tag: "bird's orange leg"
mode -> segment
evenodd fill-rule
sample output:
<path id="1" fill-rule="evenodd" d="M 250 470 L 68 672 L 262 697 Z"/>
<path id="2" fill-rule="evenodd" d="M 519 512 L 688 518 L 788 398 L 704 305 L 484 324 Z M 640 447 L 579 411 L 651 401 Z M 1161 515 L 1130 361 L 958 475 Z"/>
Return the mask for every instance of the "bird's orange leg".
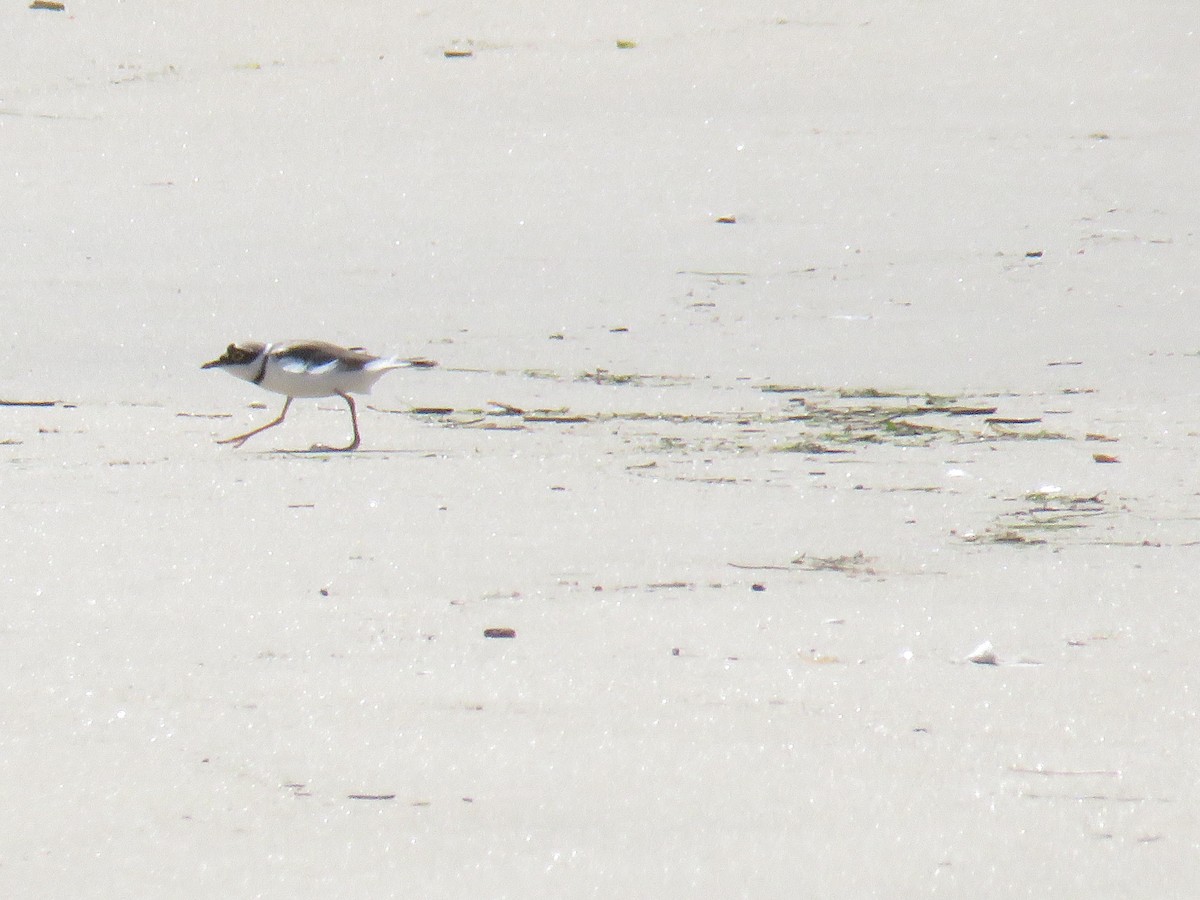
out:
<path id="1" fill-rule="evenodd" d="M 359 446 L 360 442 L 360 434 L 357 421 L 355 402 L 350 395 L 341 391 L 336 391 L 337 395 L 343 398 L 347 403 L 351 414 L 353 433 L 353 440 L 348 446 L 342 447 L 333 447 L 322 445 L 314 445 L 311 450 L 317 452 L 347 452 L 356 450 Z"/>
<path id="2" fill-rule="evenodd" d="M 289 396 L 286 400 L 282 410 L 277 418 L 266 424 L 243 434 L 217 441 L 218 444 L 231 444 L 235 447 L 240 447 L 251 437 L 277 425 L 283 422 L 293 398 Z"/>

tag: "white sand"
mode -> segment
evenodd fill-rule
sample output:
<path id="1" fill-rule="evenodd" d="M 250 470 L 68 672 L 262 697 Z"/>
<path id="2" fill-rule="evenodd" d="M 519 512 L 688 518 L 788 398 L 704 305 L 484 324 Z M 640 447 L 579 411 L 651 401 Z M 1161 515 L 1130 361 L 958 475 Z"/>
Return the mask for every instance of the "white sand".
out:
<path id="1" fill-rule="evenodd" d="M 4 350 L 0 400 L 62 400 L 56 407 L 0 407 L 0 554 L 6 618 L 0 640 L 0 895 L 34 897 L 1192 897 L 1200 890 L 1195 585 L 1198 546 L 1195 100 L 1200 18 L 1194 4 L 869 2 L 693 4 L 349 3 L 69 3 L 66 12 L 0 10 Z M 301 336 L 439 359 L 442 369 L 389 375 L 361 408 L 364 452 L 334 457 L 272 453 L 349 435 L 341 402 L 298 401 L 287 423 L 236 451 L 212 442 L 273 417 L 280 400 L 199 366 L 231 341 Z M 835 396 L 844 387 L 927 395 L 1039 423 L 986 426 L 982 416 L 907 416 L 901 421 L 953 430 L 908 437 L 858 421 L 844 445 L 845 409 L 907 402 Z M 589 417 L 582 424 L 524 422 L 488 402 Z M 986 639 L 1005 664 L 994 668 L 960 661 Z M 776 452 L 804 440 L 848 453 Z M 451 417 L 409 415 L 411 406 L 452 406 Z M 492 626 L 514 627 L 516 640 L 485 639 Z"/>

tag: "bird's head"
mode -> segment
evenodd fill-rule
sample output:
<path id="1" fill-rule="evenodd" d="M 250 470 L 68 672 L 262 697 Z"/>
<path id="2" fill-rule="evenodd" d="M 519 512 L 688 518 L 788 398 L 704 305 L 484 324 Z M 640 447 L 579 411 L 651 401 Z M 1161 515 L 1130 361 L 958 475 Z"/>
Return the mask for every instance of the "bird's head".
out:
<path id="1" fill-rule="evenodd" d="M 229 344 L 224 353 L 218 358 L 203 364 L 201 369 L 223 368 L 240 377 L 246 377 L 246 372 L 253 376 L 253 371 L 267 349 L 266 345 L 260 342 L 245 342 L 238 344 Z"/>

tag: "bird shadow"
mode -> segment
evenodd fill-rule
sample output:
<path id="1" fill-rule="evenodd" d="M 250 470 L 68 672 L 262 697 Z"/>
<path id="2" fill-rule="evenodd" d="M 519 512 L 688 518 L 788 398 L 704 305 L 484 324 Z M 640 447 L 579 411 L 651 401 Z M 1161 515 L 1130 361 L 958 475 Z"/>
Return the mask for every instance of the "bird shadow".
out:
<path id="1" fill-rule="evenodd" d="M 343 450 L 315 447 L 301 449 L 275 449 L 255 451 L 260 456 L 311 457 L 348 458 L 364 457 L 375 458 L 393 455 L 411 455 L 423 453 L 424 451 L 414 449 L 392 448 Z"/>

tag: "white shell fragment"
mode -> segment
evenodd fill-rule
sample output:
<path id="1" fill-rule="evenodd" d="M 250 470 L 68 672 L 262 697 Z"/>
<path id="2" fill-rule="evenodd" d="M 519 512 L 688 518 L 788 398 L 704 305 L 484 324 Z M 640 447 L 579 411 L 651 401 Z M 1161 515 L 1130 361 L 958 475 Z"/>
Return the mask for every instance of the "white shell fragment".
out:
<path id="1" fill-rule="evenodd" d="M 1041 661 L 1024 654 L 1002 660 L 997 654 L 991 642 L 986 640 L 980 644 L 964 658 L 964 662 L 968 662 L 980 665 L 1003 666 L 1016 666 L 1029 667 L 1042 665 Z"/>
<path id="2" fill-rule="evenodd" d="M 965 661 L 981 665 L 999 665 L 999 660 L 990 641 L 984 641 L 965 657 Z"/>

